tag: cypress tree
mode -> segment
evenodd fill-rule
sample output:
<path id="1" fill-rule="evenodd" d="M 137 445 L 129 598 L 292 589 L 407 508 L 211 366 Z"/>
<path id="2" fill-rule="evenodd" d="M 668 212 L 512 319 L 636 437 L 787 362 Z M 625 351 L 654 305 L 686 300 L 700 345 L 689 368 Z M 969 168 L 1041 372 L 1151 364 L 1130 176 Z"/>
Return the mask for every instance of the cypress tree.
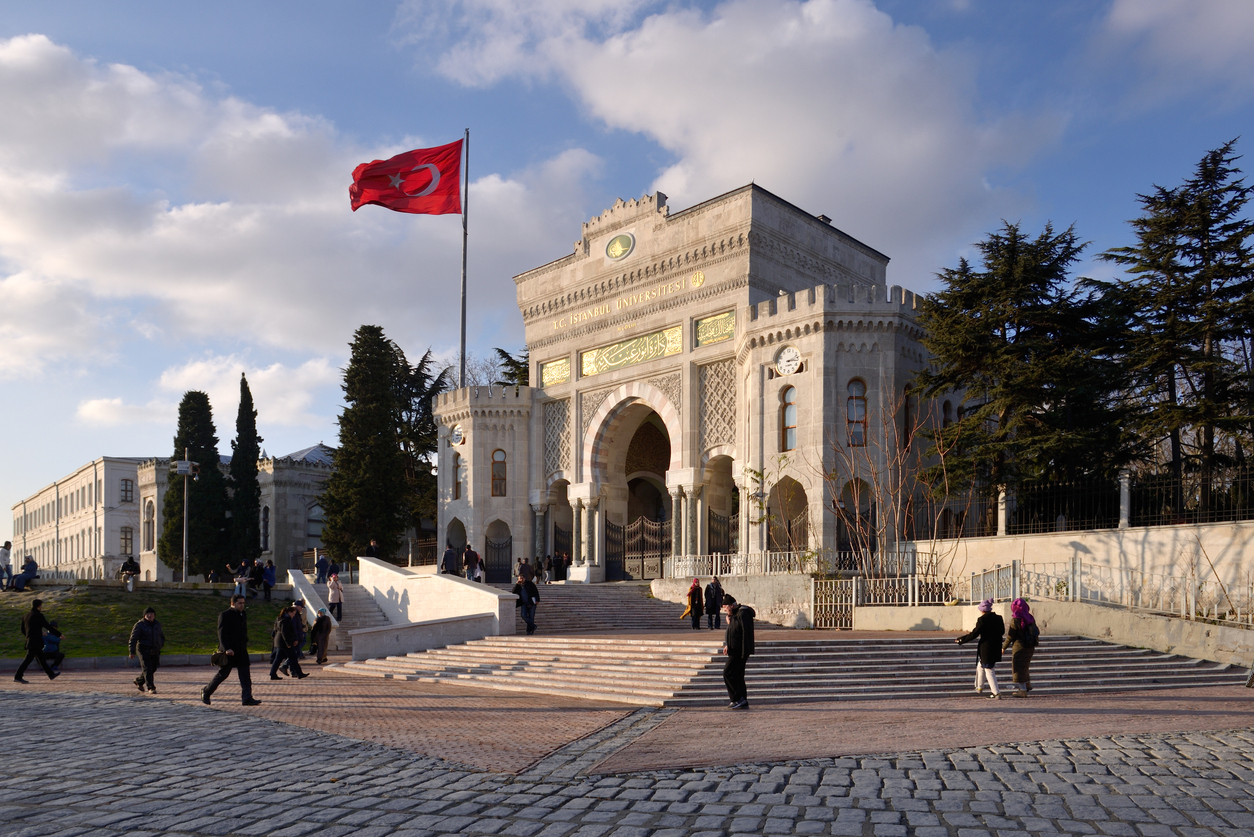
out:
<path id="1" fill-rule="evenodd" d="M 217 438 L 209 398 L 205 392 L 188 391 L 179 405 L 178 429 L 174 441 L 173 460 L 182 460 L 186 449 L 189 459 L 199 463 L 199 476 L 190 481 L 187 497 L 188 558 L 189 575 L 204 575 L 212 568 L 223 566 L 229 554 L 228 501 L 225 476 L 222 472 Z M 181 570 L 183 551 L 184 487 L 189 478 L 172 473 L 163 501 L 163 529 L 158 545 L 159 558 L 169 567 Z"/>
<path id="2" fill-rule="evenodd" d="M 450 388 L 451 368 L 446 368 L 434 373 L 432 354 L 429 349 L 416 365 L 410 366 L 404 360 L 404 353 L 397 346 L 396 351 L 403 376 L 401 384 L 401 445 L 405 454 L 406 478 L 408 485 L 408 526 L 420 531 L 423 519 L 434 519 L 436 515 L 437 486 L 435 477 L 431 472 L 431 459 L 437 449 L 437 428 L 432 410 L 432 397 Z"/>
<path id="3" fill-rule="evenodd" d="M 321 500 L 326 519 L 322 539 L 333 557 L 343 560 L 362 554 L 371 539 L 377 540 L 382 556 L 397 552 L 408 520 L 408 488 L 405 475 L 406 463 L 400 436 L 403 380 L 408 369 L 394 344 L 386 338 L 379 326 L 363 325 L 355 332 L 350 362 L 343 379 L 346 405 L 339 419 L 339 446 L 334 456 L 336 471 L 327 482 Z"/>
<path id="4" fill-rule="evenodd" d="M 498 379 L 493 382 L 494 385 L 507 386 L 528 386 L 530 372 L 529 353 L 525 348 L 516 356 L 500 348 L 495 348 L 494 351 L 498 359 Z"/>
<path id="5" fill-rule="evenodd" d="M 231 537 L 230 558 L 233 565 L 245 560 L 257 559 L 261 554 L 260 529 L 261 493 L 258 478 L 258 461 L 262 439 L 257 433 L 256 420 L 257 415 L 246 376 L 241 375 L 239 408 L 236 423 L 236 437 L 232 442 L 233 455 L 230 466 L 231 508 Z"/>

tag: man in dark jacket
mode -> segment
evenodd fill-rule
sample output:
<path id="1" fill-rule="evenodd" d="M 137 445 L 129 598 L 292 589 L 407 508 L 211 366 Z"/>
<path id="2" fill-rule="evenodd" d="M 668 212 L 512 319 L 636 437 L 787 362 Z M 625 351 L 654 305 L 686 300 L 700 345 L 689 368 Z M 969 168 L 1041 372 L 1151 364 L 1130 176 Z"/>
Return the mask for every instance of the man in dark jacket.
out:
<path id="1" fill-rule="evenodd" d="M 294 612 L 290 617 L 296 640 L 294 655 L 297 659 L 304 657 L 303 647 L 307 634 L 307 624 L 305 619 L 306 605 L 303 599 L 298 599 L 293 604 Z M 287 661 L 280 661 L 280 669 L 284 675 L 291 676 L 291 672 Z"/>
<path id="2" fill-rule="evenodd" d="M 715 576 L 705 588 L 705 608 L 709 630 L 722 628 L 721 619 L 721 602 L 724 594 L 719 579 Z"/>
<path id="3" fill-rule="evenodd" d="M 462 571 L 461 558 L 457 550 L 449 543 L 441 561 L 440 572 L 444 574 L 461 575 Z"/>
<path id="4" fill-rule="evenodd" d="M 296 627 L 296 621 L 303 618 L 294 604 L 285 608 L 275 625 L 274 643 L 276 652 L 271 667 L 270 680 L 281 680 L 277 673 L 280 667 L 293 678 L 302 679 L 308 675 L 302 671 L 299 663 L 298 652 L 301 646 L 301 639 Z"/>
<path id="5" fill-rule="evenodd" d="M 129 658 L 135 659 L 138 651 L 141 670 L 140 674 L 134 681 L 140 692 L 148 691 L 155 694 L 154 674 L 159 665 L 159 655 L 165 641 L 162 625 L 156 619 L 155 609 L 148 606 L 143 616 L 133 627 L 129 640 Z"/>
<path id="6" fill-rule="evenodd" d="M 326 583 L 328 578 L 329 560 L 324 552 L 319 551 L 319 556 L 315 563 L 316 576 L 315 583 L 320 584 Z"/>
<path id="7" fill-rule="evenodd" d="M 728 620 L 722 652 L 727 658 L 724 668 L 724 679 L 730 699 L 729 709 L 745 709 L 749 708 L 745 678 L 745 671 L 747 660 L 754 652 L 754 633 L 753 620 L 755 613 L 753 609 L 747 606 L 738 604 L 730 594 L 724 594 L 722 601 L 722 611 Z"/>
<path id="8" fill-rule="evenodd" d="M 517 576 L 517 582 L 513 589 L 513 593 L 517 596 L 516 607 L 521 607 L 521 614 L 527 626 L 526 631 L 528 635 L 534 634 L 536 629 L 535 620 L 535 614 L 539 599 L 539 594 L 534 582 L 521 573 Z"/>
<path id="9" fill-rule="evenodd" d="M 220 614 L 217 627 L 219 651 L 226 655 L 227 664 L 220 667 L 210 684 L 202 690 L 202 700 L 206 705 L 210 704 L 210 697 L 222 682 L 226 680 L 233 668 L 237 671 L 240 683 L 243 705 L 248 706 L 260 705 L 260 701 L 254 699 L 251 690 L 251 679 L 249 667 L 247 623 L 245 610 L 246 606 L 246 597 L 242 595 L 234 595 L 229 609 Z"/>
<path id="10" fill-rule="evenodd" d="M 32 661 L 37 661 L 50 680 L 58 676 L 57 672 L 52 671 L 43 654 L 45 629 L 57 636 L 61 635 L 60 631 L 50 625 L 41 611 L 42 603 L 41 599 L 33 599 L 30 611 L 23 616 L 21 623 L 21 630 L 25 638 L 27 654 L 18 668 L 14 678 L 15 682 L 26 683 L 23 676 Z"/>

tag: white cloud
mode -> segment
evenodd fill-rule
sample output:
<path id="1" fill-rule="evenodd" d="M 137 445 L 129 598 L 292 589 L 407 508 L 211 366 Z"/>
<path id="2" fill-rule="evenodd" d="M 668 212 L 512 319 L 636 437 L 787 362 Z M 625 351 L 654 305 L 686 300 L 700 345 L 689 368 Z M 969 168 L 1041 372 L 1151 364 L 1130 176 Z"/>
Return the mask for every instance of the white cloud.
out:
<path id="1" fill-rule="evenodd" d="M 322 427 L 328 423 L 329 417 L 315 414 L 312 409 L 317 401 L 327 402 L 326 394 L 340 384 L 341 372 L 326 358 L 311 359 L 294 368 L 278 363 L 257 367 L 234 355 L 222 356 L 212 355 L 166 369 L 155 383 L 155 388 L 166 394 L 142 405 L 126 403 L 122 398 L 104 398 L 85 400 L 78 405 L 75 416 L 81 424 L 107 426 L 138 423 L 155 423 L 172 426 L 176 423 L 178 403 L 185 391 L 196 390 L 207 392 L 214 410 L 215 424 L 224 449 L 230 449 L 227 441 L 234 436 L 234 424 L 238 410 L 241 373 L 246 375 L 258 415 L 258 425 L 264 437 L 266 426 Z"/>
<path id="2" fill-rule="evenodd" d="M 1254 3 L 1244 0 L 1114 0 L 1098 47 L 1114 62 L 1134 61 L 1140 69 L 1137 96 L 1141 101 L 1152 102 L 1196 92 L 1200 87 L 1217 90 L 1229 97 L 1247 100 L 1254 87 Z"/>
<path id="3" fill-rule="evenodd" d="M 351 213 L 346 195 L 353 167 L 360 162 L 449 139 L 410 137 L 385 148 L 361 148 L 319 117 L 269 110 L 236 98 L 213 95 L 189 78 L 97 63 L 38 35 L 0 41 L 0 302 L 6 302 L 0 336 L 7 337 L 0 377 L 40 372 L 51 361 L 90 366 L 125 341 L 229 340 L 321 355 L 343 354 L 356 326 L 377 323 L 406 347 L 455 342 L 460 252 L 460 219 L 402 215 L 371 206 Z M 581 206 L 582 176 L 591 170 L 590 155 L 576 150 L 513 175 L 492 174 L 471 183 L 472 275 L 479 312 L 492 321 L 515 309 L 510 275 L 549 259 L 570 238 L 572 207 Z M 554 212 L 534 212 L 540 204 L 561 208 Z"/>
<path id="4" fill-rule="evenodd" d="M 970 234 L 993 213 L 1012 212 L 1017 198 L 988 187 L 988 172 L 1021 164 L 1060 134 L 1066 118 L 1059 114 L 987 116 L 978 109 L 973 62 L 961 54 L 937 49 L 921 28 L 898 25 L 867 0 L 730 0 L 707 10 L 672 5 L 643 18 L 640 5 L 573 7 L 567 2 L 524 4 L 492 0 L 466 0 L 442 6 L 453 24 L 477 15 L 483 22 L 437 60 L 442 73 L 468 84 L 484 84 L 507 74 L 531 76 L 552 72 L 574 91 L 588 112 L 609 127 L 647 135 L 677 158 L 654 182 L 680 208 L 754 181 L 807 210 L 832 216 L 836 225 L 894 258 L 889 280 L 926 287 L 937 264 L 945 263 L 954 237 Z"/>

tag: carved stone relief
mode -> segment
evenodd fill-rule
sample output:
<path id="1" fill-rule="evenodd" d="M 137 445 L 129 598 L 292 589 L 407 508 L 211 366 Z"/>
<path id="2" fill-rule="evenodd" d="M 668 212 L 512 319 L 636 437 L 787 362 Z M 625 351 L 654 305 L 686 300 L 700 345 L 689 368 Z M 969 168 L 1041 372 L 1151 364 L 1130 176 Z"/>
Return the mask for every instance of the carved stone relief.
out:
<path id="1" fill-rule="evenodd" d="M 699 429 L 700 445 L 703 452 L 714 446 L 722 444 L 734 444 L 736 421 L 736 380 L 734 359 L 728 359 L 698 367 L 700 418 Z"/>
<path id="2" fill-rule="evenodd" d="M 593 392 L 585 392 L 580 394 L 581 402 L 581 416 L 582 428 L 581 439 L 586 436 L 588 428 L 594 415 L 611 392 L 610 388 Z"/>
<path id="3" fill-rule="evenodd" d="M 681 383 L 681 378 L 679 374 L 665 376 L 649 379 L 648 383 L 663 392 L 671 402 L 677 413 L 682 413 Z"/>
<path id="4" fill-rule="evenodd" d="M 569 398 L 545 403 L 544 409 L 545 456 L 544 460 L 546 476 L 555 472 L 569 470 L 570 444 Z"/>

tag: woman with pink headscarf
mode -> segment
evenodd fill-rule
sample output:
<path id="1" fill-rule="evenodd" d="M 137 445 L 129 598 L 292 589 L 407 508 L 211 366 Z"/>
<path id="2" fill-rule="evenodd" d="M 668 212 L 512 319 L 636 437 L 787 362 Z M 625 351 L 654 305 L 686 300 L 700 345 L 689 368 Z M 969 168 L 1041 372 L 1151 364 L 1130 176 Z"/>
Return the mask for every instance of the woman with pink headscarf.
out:
<path id="1" fill-rule="evenodd" d="M 1039 629 L 1027 603 L 1023 598 L 1016 598 L 1011 605 L 1012 616 L 1007 634 L 1004 648 L 1012 648 L 1012 669 L 1013 681 L 1019 688 L 1013 693 L 1013 697 L 1026 698 L 1031 690 L 1029 667 L 1039 639 Z"/>
<path id="2" fill-rule="evenodd" d="M 983 680 L 987 677 L 991 691 L 990 699 L 1000 699 L 1000 693 L 994 669 L 1002 657 L 1002 641 L 1005 631 L 1004 621 L 1000 615 L 992 612 L 993 601 L 990 597 L 976 606 L 981 615 L 978 619 L 972 632 L 955 640 L 959 644 L 964 644 L 974 639 L 978 639 L 978 654 L 975 681 L 975 690 L 977 694 L 983 694 Z"/>

